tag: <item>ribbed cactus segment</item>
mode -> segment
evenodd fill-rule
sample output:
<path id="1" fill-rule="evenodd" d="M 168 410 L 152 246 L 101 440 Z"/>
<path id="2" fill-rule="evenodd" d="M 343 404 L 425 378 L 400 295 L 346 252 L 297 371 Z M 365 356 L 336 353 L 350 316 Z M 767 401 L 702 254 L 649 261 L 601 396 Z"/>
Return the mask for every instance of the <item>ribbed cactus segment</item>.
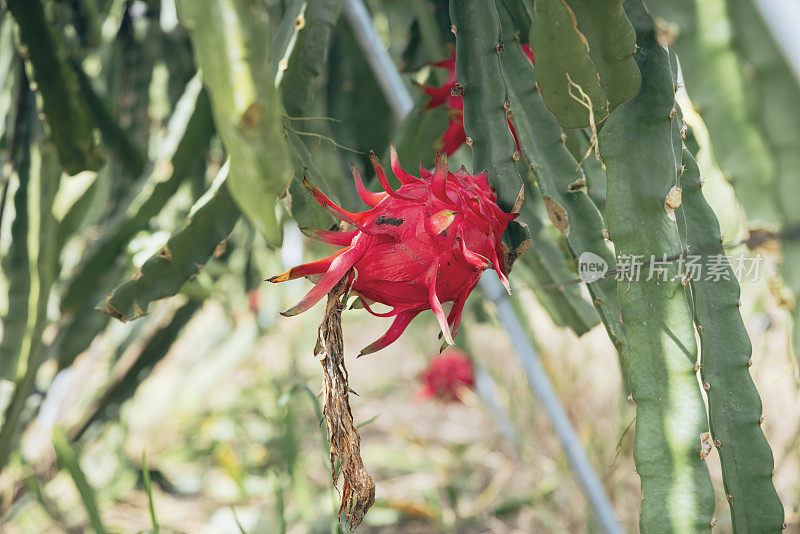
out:
<path id="1" fill-rule="evenodd" d="M 16 103 L 20 89 L 20 77 L 22 73 L 21 59 L 17 53 L 14 41 L 15 26 L 13 20 L 9 17 L 0 15 L 0 54 L 0 90 L 3 95 L 7 95 L 5 99 L 0 100 L 0 146 L 9 147 L 9 136 L 13 134 L 14 119 L 16 111 Z"/>
<path id="2" fill-rule="evenodd" d="M 154 68 L 159 61 L 166 61 L 167 55 L 162 49 L 160 24 L 158 20 L 147 18 L 140 19 L 134 16 L 130 10 L 125 10 L 117 35 L 111 46 L 108 77 L 113 92 L 108 95 L 113 103 L 115 113 L 127 117 L 124 133 L 135 146 L 148 147 L 153 121 L 151 95 Z M 123 200 L 129 190 L 131 179 L 139 176 L 141 172 L 131 174 L 127 168 L 123 173 L 116 172 L 113 195 L 118 200 Z M 175 44 L 170 52 L 174 54 L 186 50 L 187 46 L 182 46 Z M 106 145 L 108 128 L 101 131 L 103 142 Z M 177 88 L 181 88 L 192 78 L 190 73 Z M 178 75 L 170 70 L 170 77 Z M 169 67 L 175 68 L 170 61 Z M 93 117 L 97 113 L 92 109 Z"/>
<path id="3" fill-rule="evenodd" d="M 10 179 L 16 186 L 16 193 L 6 200 L 13 203 L 16 214 L 12 224 L 13 238 L 10 250 L 2 262 L 3 275 L 10 287 L 8 315 L 3 318 L 3 338 L 0 344 L 0 360 L 3 364 L 3 375 L 14 382 L 13 392 L 8 403 L 4 404 L 0 432 L 0 469 L 4 468 L 21 430 L 19 421 L 43 358 L 42 334 L 48 322 L 47 311 L 51 288 L 56 277 L 57 257 L 57 224 L 52 212 L 53 203 L 62 171 L 55 150 L 45 142 L 44 127 L 39 118 L 34 95 L 28 88 L 28 81 L 23 76 L 20 92 L 14 103 L 16 110 L 13 132 L 13 150 L 10 161 Z M 25 298 L 21 298 L 20 291 L 25 291 Z"/>
<path id="4" fill-rule="evenodd" d="M 300 116 L 306 113 L 315 89 L 314 81 L 325 69 L 332 31 L 338 19 L 341 9 L 341 0 L 309 0 L 303 12 L 295 18 L 293 26 L 295 30 L 295 42 L 283 71 L 284 65 L 278 65 L 281 99 L 287 114 L 291 117 Z"/>
<path id="5" fill-rule="evenodd" d="M 650 0 L 647 4 L 652 13 L 670 24 L 671 31 L 667 33 L 671 49 L 677 53 L 688 93 L 708 128 L 717 161 L 734 187 L 738 198 L 751 222 L 772 222 L 776 221 L 774 199 L 763 193 L 773 190 L 773 163 L 770 159 L 767 147 L 757 127 L 759 111 L 750 106 L 751 92 L 735 51 L 732 29 L 725 8 L 726 0 Z M 751 16 L 747 24 L 756 22 Z"/>
<path id="6" fill-rule="evenodd" d="M 523 255 L 520 260 L 521 265 L 532 273 L 533 277 L 527 284 L 537 296 L 537 300 L 542 304 L 556 324 L 570 328 L 579 336 L 585 333 L 599 323 L 599 317 L 592 305 L 582 296 L 579 285 L 574 284 L 575 276 L 574 263 L 557 243 L 561 239 L 559 235 L 548 235 L 544 223 L 539 214 L 544 212 L 544 201 L 540 190 L 529 178 L 525 187 L 525 199 L 522 209 L 522 214 L 527 224 L 532 238 L 529 252 Z"/>
<path id="7" fill-rule="evenodd" d="M 2 262 L 3 275 L 8 285 L 7 303 L 8 309 L 2 318 L 3 334 L 0 344 L 0 378 L 13 379 L 17 374 L 17 363 L 25 335 L 30 312 L 28 303 L 31 286 L 31 275 L 28 262 L 28 244 L 25 238 L 13 240 Z M 28 185 L 16 179 L 9 183 L 18 185 L 16 191 L 9 199 L 9 203 L 14 206 L 15 216 L 10 228 L 14 236 L 26 236 L 28 229 Z"/>
<path id="8" fill-rule="evenodd" d="M 494 1 L 450 0 L 450 15 L 456 37 L 456 85 L 453 91 L 463 96 L 464 124 L 468 145 L 472 147 L 474 173 L 486 172 L 490 185 L 497 189 L 498 204 L 506 213 L 512 210 L 523 188 L 523 180 L 517 167 L 519 157 L 514 139 L 509 129 L 506 116 L 508 97 L 499 56 L 503 46 L 497 10 Z M 528 247 L 530 239 L 528 230 L 513 221 L 504 234 L 504 243 L 512 250 L 524 251 Z"/>
<path id="9" fill-rule="evenodd" d="M 132 279 L 122 284 L 113 291 L 97 309 L 123 322 L 136 319 L 147 314 L 150 303 L 156 300 L 175 295 L 186 282 L 192 280 L 200 271 L 211 256 L 223 253 L 226 239 L 239 219 L 240 212 L 228 191 L 227 185 L 224 181 L 211 198 L 201 206 L 188 219 L 185 226 L 170 238 L 160 251 L 146 261 Z"/>
<path id="10" fill-rule="evenodd" d="M 125 179 L 129 182 L 141 175 L 145 168 L 146 158 L 141 148 L 131 138 L 128 131 L 124 130 L 95 91 L 90 80 L 77 60 L 70 60 L 70 64 L 76 76 L 80 88 L 81 94 L 100 132 L 103 144 L 118 158 L 126 175 Z"/>
<path id="11" fill-rule="evenodd" d="M 633 57 L 635 46 L 635 33 L 622 8 L 623 0 L 535 0 L 535 16 L 530 31 L 530 40 L 536 60 L 537 79 L 546 105 L 564 128 L 579 128 L 602 122 L 613 109 L 636 95 L 641 84 L 641 77 Z"/>
<path id="12" fill-rule="evenodd" d="M 116 216 L 104 225 L 104 232 L 87 251 L 61 303 L 62 311 L 75 311 L 84 307 L 87 296 L 100 289 L 102 293 L 96 296 L 95 302 L 101 298 L 115 282 L 106 275 L 116 259 L 136 233 L 143 229 L 175 193 L 186 178 L 193 172 L 201 172 L 195 163 L 205 154 L 214 129 L 207 95 L 196 78 L 188 86 L 171 119 L 159 163 L 154 166 L 140 190 L 135 191 L 135 195 L 126 200 Z"/>
<path id="13" fill-rule="evenodd" d="M 203 172 L 197 165 L 198 156 L 205 154 L 214 131 L 208 96 L 202 88 L 199 78 L 194 78 L 186 87 L 170 119 L 165 140 L 157 157 L 158 164 L 131 187 L 131 194 L 119 204 L 116 214 L 107 221 L 99 238 L 89 246 L 61 302 L 62 311 L 67 319 L 60 328 L 55 343 L 60 369 L 69 366 L 74 360 L 106 326 L 108 317 L 95 311 L 90 304 L 100 301 L 124 276 L 127 265 L 120 258 L 130 240 L 150 222 L 192 174 Z M 58 230 L 63 230 L 68 221 L 66 216 Z"/>
<path id="14" fill-rule="evenodd" d="M 514 39 L 514 27 L 508 12 L 499 6 L 505 46 L 501 59 L 511 103 L 512 119 L 523 154 L 529 163 L 544 197 L 545 207 L 552 222 L 562 233 L 572 256 L 577 260 L 585 253 L 590 253 L 605 262 L 610 270 L 615 269 L 615 259 L 604 239 L 604 223 L 601 214 L 587 194 L 586 178 L 578 163 L 568 150 L 562 138 L 562 131 L 552 114 L 548 111 L 536 86 L 533 67 L 525 55 L 518 41 Z M 620 310 L 616 292 L 616 281 L 611 277 L 597 279 L 587 285 L 595 305 L 613 343 L 619 352 L 623 375 L 627 379 L 626 362 L 627 358 L 625 328 L 619 320 Z"/>
<path id="15" fill-rule="evenodd" d="M 303 175 L 309 174 L 313 182 L 319 186 L 334 200 L 337 196 L 322 174 L 315 171 L 311 163 L 311 156 L 304 142 L 292 126 L 292 119 L 306 116 L 310 107 L 316 80 L 326 68 L 332 33 L 341 12 L 341 0 L 313 0 L 309 2 L 295 2 L 285 14 L 280 26 L 274 54 L 277 63 L 274 68 L 281 101 L 288 117 L 284 117 L 284 122 L 287 138 L 300 164 L 285 192 L 284 197 L 293 217 L 301 227 L 327 228 L 336 223 L 334 219 L 309 196 L 302 184 Z"/>
<path id="16" fill-rule="evenodd" d="M 592 144 L 593 134 L 589 129 L 565 130 L 565 143 L 570 152 L 579 164 L 585 175 L 587 193 L 600 212 L 604 212 L 606 193 L 606 179 L 605 170 L 595 150 L 595 145 Z"/>
<path id="17" fill-rule="evenodd" d="M 683 150 L 684 171 L 680 177 L 682 201 L 678 224 L 685 222 L 687 251 L 701 256 L 699 263 L 706 274 L 711 266 L 721 275 L 719 279 L 703 276 L 690 280 L 695 320 L 701 343 L 701 379 L 707 392 L 711 438 L 720 456 L 724 484 L 730 509 L 734 532 L 780 532 L 784 521 L 784 510 L 772 482 L 773 454 L 761 428 L 762 405 L 759 394 L 749 372 L 752 354 L 750 340 L 739 310 L 740 289 L 732 268 L 722 247 L 722 238 L 715 214 L 704 198 L 698 167 L 689 151 Z"/>
<path id="18" fill-rule="evenodd" d="M 281 122 L 281 109 L 270 66 L 270 40 L 264 37 L 272 34 L 272 26 L 264 12 L 254 4 L 245 0 L 181 0 L 176 3 L 179 19 L 191 38 L 197 62 L 210 95 L 216 128 L 230 158 L 230 171 L 228 185 L 232 196 L 254 227 L 273 245 L 278 246 L 283 238 L 275 216 L 275 203 L 291 177 L 292 168 Z"/>
<path id="19" fill-rule="evenodd" d="M 530 252 L 522 255 L 522 260 L 535 276 L 534 286 L 548 286 L 540 291 L 541 300 L 555 321 L 572 328 L 579 336 L 598 323 L 598 319 L 590 304 L 582 298 L 576 286 L 562 285 L 574 278 L 574 274 L 568 269 L 565 256 L 554 243 L 543 236 L 538 238 L 544 226 L 534 205 L 542 201 L 541 194 L 533 184 L 527 183 L 527 171 L 519 172 L 523 164 L 507 122 L 511 107 L 504 70 L 500 60 L 506 44 L 502 39 L 498 9 L 495 2 L 475 2 L 467 0 L 451 0 L 450 11 L 456 37 L 456 91 L 463 95 L 465 132 L 473 153 L 473 172 L 487 171 L 490 184 L 497 189 L 499 206 L 506 211 L 510 211 L 518 199 L 524 185 L 524 200 L 521 210 L 521 219 L 528 227 L 523 227 L 512 221 L 504 235 L 504 242 L 514 253 L 512 259 L 530 246 Z"/>
<path id="20" fill-rule="evenodd" d="M 77 80 L 66 60 L 66 48 L 59 33 L 48 24 L 42 0 L 7 0 L 7 5 L 19 27 L 20 40 L 26 48 L 28 60 L 33 67 L 33 76 L 42 99 L 42 108 L 49 124 L 51 139 L 57 149 L 60 162 L 65 171 L 71 175 L 85 170 L 96 170 L 101 166 L 102 160 L 94 141 L 92 122 L 87 108 L 81 97 Z"/>
<path id="21" fill-rule="evenodd" d="M 636 412 L 634 459 L 642 487 L 640 526 L 641 532 L 708 532 L 714 511 L 714 494 L 707 467 L 701 457 L 701 435 L 708 430 L 705 408 L 695 373 L 697 354 L 692 315 L 685 290 L 676 274 L 674 263 L 668 263 L 662 272 L 644 267 L 638 280 L 633 272 L 618 284 L 618 295 L 628 339 L 629 379 Z M 667 195 L 679 183 L 675 156 L 674 131 L 680 129 L 673 119 L 674 94 L 668 54 L 655 39 L 655 28 L 641 0 L 626 2 L 626 11 L 637 32 L 636 60 L 643 77 L 640 95 L 611 112 L 599 137 L 601 155 L 606 166 L 608 181 L 606 213 L 610 236 L 618 256 L 636 257 L 641 261 L 676 255 L 682 251 L 677 225 L 664 208 Z M 647 281 L 650 271 L 654 278 Z"/>
<path id="22" fill-rule="evenodd" d="M 761 191 L 762 196 L 777 202 L 782 224 L 789 229 L 800 225 L 800 212 L 796 203 L 800 195 L 800 183 L 796 177 L 800 165 L 800 86 L 776 46 L 768 29 L 751 1 L 728 0 L 728 11 L 737 39 L 734 45 L 740 57 L 749 67 L 746 73 L 748 82 L 752 87 L 759 129 L 774 161 L 775 183 L 772 196 Z M 800 242 L 795 235 L 782 240 L 782 273 L 786 284 L 794 294 L 793 312 L 794 322 L 794 353 L 800 360 Z"/>
<path id="23" fill-rule="evenodd" d="M 13 379 L 16 375 L 16 365 L 28 321 L 28 303 L 31 279 L 28 261 L 28 239 L 12 239 L 2 258 L 0 268 L 8 288 L 6 310 L 2 317 L 3 334 L 0 338 L 0 378 Z M 20 132 L 15 128 L 22 98 L 32 98 L 23 88 L 23 66 L 13 44 L 13 22 L 7 17 L 0 25 L 0 84 L 7 98 L 0 106 L 0 146 L 9 147 L 21 142 L 22 133 L 28 135 L 26 131 Z M 12 212 L 8 207 L 13 206 L 14 217 L 9 226 L 12 236 L 26 236 L 28 229 L 28 188 L 19 180 L 28 178 L 26 173 L 11 175 L 4 186 L 6 205 L 0 206 L 0 213 Z M 18 165 L 13 159 L 15 155 L 3 149 L 0 157 Z M 27 161 L 20 157 L 18 161 Z M 16 191 L 11 187 L 16 185 Z"/>
<path id="24" fill-rule="evenodd" d="M 276 80 L 276 86 L 279 86 L 283 73 L 288 66 L 288 58 L 300 27 L 305 22 L 305 12 L 307 5 L 306 0 L 293 0 L 285 3 L 281 21 L 274 33 L 271 50 L 271 64 L 272 74 Z"/>

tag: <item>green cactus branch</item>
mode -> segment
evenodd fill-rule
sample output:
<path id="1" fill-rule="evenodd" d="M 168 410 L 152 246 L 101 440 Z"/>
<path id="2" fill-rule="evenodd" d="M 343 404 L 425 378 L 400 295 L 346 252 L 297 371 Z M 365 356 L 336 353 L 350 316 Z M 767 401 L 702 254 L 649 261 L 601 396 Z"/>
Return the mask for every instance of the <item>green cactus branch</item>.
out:
<path id="1" fill-rule="evenodd" d="M 33 76 L 42 99 L 42 105 L 61 164 L 68 174 L 75 174 L 84 170 L 96 170 L 102 165 L 102 159 L 95 145 L 89 111 L 80 95 L 80 89 L 75 74 L 66 61 L 66 50 L 59 35 L 48 22 L 44 6 L 40 0 L 7 0 L 7 5 L 19 27 L 20 39 L 26 50 L 26 56 L 33 68 Z"/>
<path id="2" fill-rule="evenodd" d="M 221 139 L 229 155 L 231 168 L 228 183 L 232 196 L 250 222 L 274 246 L 280 245 L 282 235 L 276 219 L 275 204 L 291 177 L 291 164 L 281 124 L 280 105 L 270 66 L 270 46 L 263 36 L 272 34 L 269 18 L 251 3 L 244 0 L 179 0 L 176 4 L 180 21 L 189 34 L 194 48 L 195 56 L 211 98 L 215 123 Z"/>
<path id="3" fill-rule="evenodd" d="M 106 105 L 94 89 L 91 81 L 79 63 L 72 58 L 69 62 L 79 84 L 81 95 L 86 104 L 94 123 L 100 132 L 103 144 L 111 150 L 121 163 L 127 175 L 134 178 L 138 177 L 144 172 L 147 159 L 140 147 L 135 144 L 126 131 L 122 129 L 117 121 L 113 116 Z"/>
<path id="4" fill-rule="evenodd" d="M 501 58 L 505 44 L 502 40 L 499 13 L 493 2 L 464 2 L 453 0 L 450 5 L 452 21 L 456 29 L 456 91 L 463 92 L 464 112 L 464 124 L 468 145 L 472 147 L 474 173 L 486 170 L 490 184 L 496 188 L 500 207 L 507 211 L 512 211 L 524 191 L 521 217 L 526 225 L 510 226 L 504 237 L 509 248 L 511 261 L 521 254 L 524 262 L 534 275 L 537 285 L 548 285 L 547 296 L 543 300 L 556 318 L 580 335 L 596 324 L 599 320 L 588 303 L 581 297 L 577 287 L 561 285 L 573 278 L 572 272 L 567 269 L 565 257 L 551 241 L 540 237 L 544 225 L 534 207 L 541 199 L 541 195 L 535 186 L 528 184 L 526 171 L 524 181 L 520 173 L 521 158 L 508 125 L 508 116 L 511 105 Z M 530 253 L 522 254 L 530 247 Z"/>
<path id="5" fill-rule="evenodd" d="M 623 0 L 535 0 L 535 17 L 530 32 L 530 40 L 536 59 L 537 79 L 544 101 L 563 127 L 568 129 L 581 128 L 601 123 L 614 108 L 637 95 L 642 80 L 633 58 L 635 47 L 635 33 L 622 8 Z"/>
<path id="6" fill-rule="evenodd" d="M 149 111 L 151 102 L 150 88 L 156 63 L 162 59 L 166 62 L 170 56 L 185 53 L 185 46 L 163 47 L 158 22 L 149 18 L 136 17 L 135 10 L 128 7 L 122 14 L 122 18 L 112 46 L 113 50 L 110 60 L 117 70 L 117 74 L 110 70 L 106 83 L 109 90 L 106 96 L 113 105 L 113 113 L 126 117 L 124 133 L 131 145 L 147 148 L 150 137 L 153 116 Z M 118 133 L 112 131 L 110 125 L 103 123 L 102 112 L 97 111 L 90 95 L 86 97 L 101 134 L 101 140 L 112 152 L 115 157 L 111 166 L 115 171 L 111 197 L 117 201 L 123 201 L 138 174 L 131 175 L 128 168 L 122 167 L 120 172 L 116 170 L 129 156 L 122 158 L 115 146 L 125 141 L 114 138 Z M 181 95 L 181 91 L 191 77 L 170 62 L 170 78 L 186 77 L 177 84 L 176 98 Z M 169 103 L 174 103 L 168 95 Z"/>
<path id="7" fill-rule="evenodd" d="M 225 240 L 231 232 L 241 213 L 229 194 L 226 180 L 228 170 L 226 165 L 218 178 L 221 182 L 213 196 L 191 215 L 183 228 L 172 236 L 157 254 L 148 259 L 131 279 L 117 287 L 96 309 L 126 323 L 147 314 L 150 302 L 175 295 L 186 282 L 194 279 L 212 255 L 216 256 L 224 251 Z"/>
<path id="8" fill-rule="evenodd" d="M 588 128 L 579 130 L 568 130 L 564 132 L 565 144 L 574 158 L 580 165 L 586 179 L 586 192 L 602 214 L 604 212 L 606 193 L 606 181 L 605 170 L 596 152 L 596 139 Z"/>
<path id="9" fill-rule="evenodd" d="M 195 171 L 198 156 L 205 153 L 214 131 L 207 94 L 196 82 L 190 84 L 175 112 L 169 128 L 169 136 L 172 141 L 165 143 L 164 154 L 148 176 L 140 191 L 135 191 L 136 195 L 126 201 L 125 206 L 106 226 L 100 238 L 92 244 L 61 302 L 62 311 L 74 311 L 83 306 L 86 296 L 101 286 L 114 283 L 105 274 L 133 236 L 147 225 L 173 195 L 191 172 Z"/>
<path id="10" fill-rule="evenodd" d="M 311 0 L 307 2 L 302 16 L 296 19 L 294 24 L 296 39 L 287 63 L 287 67 L 280 81 L 280 94 L 286 113 L 292 117 L 305 115 L 314 92 L 314 82 L 326 67 L 326 59 L 332 33 L 341 11 L 341 0 Z"/>
<path id="11" fill-rule="evenodd" d="M 536 86 L 533 67 L 514 36 L 514 28 L 509 13 L 500 8 L 504 46 L 501 58 L 513 114 L 512 118 L 523 154 L 529 163 L 544 197 L 545 207 L 552 222 L 565 238 L 570 252 L 576 261 L 585 253 L 590 253 L 604 261 L 610 270 L 615 270 L 615 259 L 604 239 L 604 222 L 601 214 L 586 192 L 586 179 L 577 161 L 572 157 L 562 138 L 562 131 L 552 114 L 548 111 Z M 587 285 L 595 306 L 612 342 L 619 353 L 623 381 L 627 382 L 626 360 L 627 356 L 625 328 L 619 320 L 620 310 L 616 293 L 616 280 L 607 276 Z"/>
<path id="12" fill-rule="evenodd" d="M 313 182 L 335 200 L 338 196 L 325 179 L 314 167 L 309 151 L 301 137 L 292 126 L 292 119 L 305 117 L 312 102 L 313 90 L 317 79 L 327 66 L 332 34 L 341 11 L 341 0 L 318 0 L 307 3 L 301 10 L 286 12 L 280 28 L 289 28 L 282 36 L 275 55 L 282 58 L 276 68 L 276 81 L 283 107 L 286 114 L 282 122 L 286 136 L 295 156 L 295 173 L 282 196 L 296 222 L 302 227 L 327 228 L 336 223 L 331 215 L 310 197 L 302 183 L 303 176 L 310 175 Z M 293 43 L 289 50 L 289 43 Z"/>
<path id="13" fill-rule="evenodd" d="M 750 105 L 752 96 L 733 46 L 732 30 L 725 8 L 726 0 L 653 0 L 648 2 L 648 8 L 669 25 L 670 46 L 678 55 L 687 90 L 697 110 L 708 127 L 714 152 L 720 166 L 734 187 L 739 201 L 744 208 L 751 223 L 772 223 L 776 221 L 774 199 L 763 193 L 774 190 L 774 164 L 770 158 L 764 139 L 758 130 L 757 110 Z M 748 23 L 756 22 L 751 18 Z"/>
<path id="14" fill-rule="evenodd" d="M 12 227 L 15 237 L 12 249 L 4 259 L 2 267 L 11 289 L 9 297 L 9 315 L 3 320 L 3 339 L 0 343 L 0 353 L 4 375 L 14 381 L 14 388 L 10 400 L 4 409 L 3 424 L 0 428 L 0 471 L 5 467 L 21 431 L 19 422 L 43 357 L 43 330 L 48 323 L 47 310 L 51 289 L 56 277 L 57 250 L 55 218 L 51 212 L 61 172 L 58 159 L 51 145 L 44 144 L 43 124 L 39 121 L 34 94 L 28 90 L 27 79 L 23 76 L 18 101 L 18 112 L 15 122 L 12 174 L 16 182 L 18 192 L 7 200 L 13 202 L 16 212 Z M 24 299 L 19 291 L 25 291 Z"/>
<path id="15" fill-rule="evenodd" d="M 29 223 L 27 172 L 19 172 L 19 168 L 26 169 L 30 165 L 25 146 L 29 134 L 24 115 L 33 97 L 24 86 L 27 81 L 20 61 L 11 61 L 6 71 L 8 76 L 5 81 L 10 83 L 9 97 L 11 101 L 2 125 L 9 149 L 8 160 L 14 163 L 18 169 L 16 176 L 10 176 L 4 190 L 2 212 L 6 212 L 6 204 L 13 206 L 14 218 L 9 226 L 13 235 L 27 235 Z M 3 275 L 8 285 L 7 302 L 8 309 L 2 318 L 3 334 L 0 340 L 0 377 L 13 380 L 17 375 L 17 364 L 29 320 L 29 295 L 31 288 L 31 273 L 28 259 L 29 248 L 27 239 L 17 239 L 12 241 L 0 264 Z M 12 194 L 8 191 L 16 184 L 16 191 Z"/>
<path id="16" fill-rule="evenodd" d="M 734 273 L 722 247 L 722 238 L 715 214 L 703 196 L 699 170 L 691 154 L 684 148 L 683 155 L 684 171 L 681 175 L 682 201 L 678 216 L 685 218 L 687 251 L 702 255 L 699 263 L 706 272 L 718 260 L 724 260 L 719 280 L 702 277 L 690 280 L 694 314 L 701 345 L 700 374 L 707 392 L 711 438 L 719 453 L 726 495 L 730 508 L 734 532 L 780 532 L 784 517 L 782 505 L 772 482 L 773 462 L 772 452 L 760 426 L 762 414 L 761 400 L 749 372 L 752 354 L 750 341 L 739 311 L 740 290 Z"/>
<path id="17" fill-rule="evenodd" d="M 90 244 L 72 279 L 67 286 L 60 305 L 65 318 L 52 347 L 57 351 L 60 369 L 69 366 L 79 354 L 87 348 L 93 339 L 106 326 L 108 318 L 92 309 L 125 275 L 128 262 L 123 252 L 130 241 L 141 230 L 146 229 L 153 219 L 193 173 L 204 171 L 197 164 L 198 154 L 205 154 L 214 131 L 208 99 L 197 78 L 188 84 L 171 117 L 156 165 L 137 182 L 117 213 L 107 221 L 99 238 Z"/>
<path id="18" fill-rule="evenodd" d="M 0 90 L 5 97 L 0 102 L 0 147 L 7 147 L 1 150 L 6 151 L 11 144 L 10 139 L 13 135 L 14 117 L 18 106 L 16 105 L 20 88 L 20 78 L 22 71 L 21 59 L 18 54 L 14 43 L 15 24 L 10 17 L 3 17 L 0 21 Z M 5 153 L 3 157 L 9 159 Z"/>
<path id="19" fill-rule="evenodd" d="M 450 15 L 456 37 L 456 73 L 457 83 L 454 90 L 463 96 L 464 112 L 463 119 L 468 144 L 472 149 L 474 172 L 486 172 L 490 184 L 496 188 L 499 206 L 506 212 L 512 212 L 523 189 L 524 181 L 517 166 L 520 156 L 516 151 L 514 139 L 508 127 L 506 113 L 508 98 L 499 57 L 501 45 L 500 27 L 497 10 L 493 2 L 474 2 L 467 0 L 450 0 Z M 506 231 L 504 241 L 515 256 L 523 253 L 530 244 L 530 235 L 526 228 L 512 222 Z"/>
<path id="20" fill-rule="evenodd" d="M 737 38 L 734 45 L 753 91 L 754 107 L 760 111 L 757 115 L 759 132 L 766 143 L 774 162 L 774 186 L 771 191 L 761 191 L 761 195 L 775 202 L 782 227 L 791 228 L 800 224 L 797 201 L 800 196 L 800 184 L 797 179 L 800 162 L 800 88 L 791 70 L 773 41 L 768 29 L 750 1 L 728 0 L 728 13 Z M 795 355 L 800 362 L 800 266 L 800 241 L 789 238 L 780 241 L 783 255 L 781 266 L 785 284 L 793 293 L 794 299 L 790 306 L 793 314 L 794 328 L 793 342 Z"/>
<path id="21" fill-rule="evenodd" d="M 440 35 L 435 14 L 437 7 L 428 0 L 410 0 L 410 7 L 413 11 L 419 30 L 420 38 L 429 58 L 433 61 L 441 61 L 446 59 L 446 55 L 443 36 Z"/>
<path id="22" fill-rule="evenodd" d="M 271 49 L 271 74 L 275 81 L 275 85 L 278 87 L 283 76 L 283 72 L 288 66 L 288 59 L 297 36 L 298 32 L 304 27 L 305 22 L 305 13 L 307 5 L 306 0 L 293 0 L 286 3 L 283 13 L 281 23 L 274 32 L 274 36 Z"/>
<path id="23" fill-rule="evenodd" d="M 642 532 L 708 532 L 714 511 L 714 494 L 707 467 L 701 457 L 701 435 L 708 429 L 706 413 L 695 373 L 697 354 L 692 315 L 685 290 L 671 265 L 667 265 L 661 280 L 647 280 L 646 267 L 639 278 L 619 281 L 618 297 L 627 334 L 629 358 L 629 379 L 636 410 L 634 460 L 641 480 L 642 500 L 639 526 Z M 608 189 L 606 213 L 609 232 L 618 256 L 645 259 L 676 256 L 682 250 L 677 226 L 665 208 L 666 196 L 678 185 L 675 146 L 674 93 L 668 54 L 655 39 L 655 27 L 642 2 L 636 0 L 626 3 L 626 11 L 637 33 L 636 61 L 642 74 L 642 84 L 640 94 L 609 114 L 599 138 L 600 152 L 607 169 Z"/>
<path id="24" fill-rule="evenodd" d="M 587 332 L 599 323 L 598 316 L 590 303 L 582 297 L 577 285 L 570 283 L 574 276 L 573 272 L 568 269 L 567 260 L 561 250 L 549 239 L 542 236 L 540 240 L 534 230 L 532 248 L 522 258 L 515 271 L 515 279 L 519 279 L 534 292 L 537 300 L 545 309 L 556 325 L 569 328 L 579 336 Z"/>

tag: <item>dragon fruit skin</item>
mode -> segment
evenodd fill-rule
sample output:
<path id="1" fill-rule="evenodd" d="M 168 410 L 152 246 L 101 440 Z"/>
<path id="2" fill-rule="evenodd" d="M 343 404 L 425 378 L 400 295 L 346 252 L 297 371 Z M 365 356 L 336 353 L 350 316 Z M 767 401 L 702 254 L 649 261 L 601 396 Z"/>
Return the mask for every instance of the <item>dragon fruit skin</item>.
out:
<path id="1" fill-rule="evenodd" d="M 433 172 L 420 168 L 421 178 L 410 175 L 400 167 L 396 150 L 391 146 L 391 167 L 402 186 L 396 191 L 390 187 L 387 176 L 373 153 L 371 161 L 384 192 L 377 194 L 366 189 L 356 168 L 352 169 L 359 197 L 372 209 L 361 213 L 350 213 L 336 206 L 327 196 L 305 179 L 304 184 L 315 199 L 332 214 L 352 226 L 353 230 L 339 232 L 302 228 L 305 235 L 318 241 L 344 247 L 327 258 L 295 267 L 268 280 L 274 283 L 314 275 L 323 275 L 298 304 L 282 314 L 292 316 L 307 310 L 320 300 L 353 268 L 357 272 L 351 287 L 369 312 L 382 317 L 395 316 L 394 322 L 383 336 L 361 351 L 361 356 L 382 349 L 397 339 L 416 315 L 430 308 L 434 313 L 447 343 L 453 344 L 453 337 L 457 332 L 465 302 L 485 269 L 493 268 L 510 292 L 506 276 L 500 238 L 508 223 L 518 215 L 504 213 L 496 204 L 496 195 L 490 188 L 484 174 L 471 175 L 463 168 L 456 173 L 448 172 L 446 156 L 438 158 Z M 370 304 L 375 302 L 389 306 L 391 310 L 380 314 L 372 310 Z M 446 316 L 442 304 L 453 301 L 451 311 Z"/>

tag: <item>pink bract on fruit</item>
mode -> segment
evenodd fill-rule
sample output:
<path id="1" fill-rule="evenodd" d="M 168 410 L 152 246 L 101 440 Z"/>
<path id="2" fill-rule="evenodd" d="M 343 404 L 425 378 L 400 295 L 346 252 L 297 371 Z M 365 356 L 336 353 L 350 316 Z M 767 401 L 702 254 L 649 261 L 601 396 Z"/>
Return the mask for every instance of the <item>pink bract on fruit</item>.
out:
<path id="1" fill-rule="evenodd" d="M 471 175 L 463 168 L 456 173 L 448 172 L 446 156 L 439 157 L 433 173 L 421 167 L 419 178 L 407 173 L 400 167 L 396 150 L 391 146 L 391 167 L 401 185 L 398 190 L 393 190 L 381 165 L 373 153 L 371 160 L 383 192 L 375 193 L 366 189 L 356 168 L 352 168 L 359 197 L 372 208 L 362 213 L 350 213 L 340 208 L 307 180 L 303 182 L 315 199 L 332 214 L 354 228 L 348 231 L 301 229 L 308 237 L 322 242 L 345 247 L 327 258 L 295 267 L 268 280 L 274 283 L 314 275 L 322 275 L 315 285 L 297 305 L 282 314 L 292 316 L 307 310 L 320 300 L 353 268 L 356 274 L 351 289 L 360 297 L 366 309 L 379 317 L 396 317 L 389 330 L 376 341 L 360 352 L 366 354 L 380 350 L 396 340 L 419 313 L 429 309 L 433 310 L 446 341 L 451 344 L 458 329 L 465 301 L 476 285 L 483 271 L 493 268 L 509 291 L 500 239 L 507 226 L 518 215 L 503 212 L 496 203 L 496 196 L 484 174 Z M 392 307 L 387 313 L 377 313 L 370 308 L 376 302 Z M 453 302 L 448 315 L 444 312 L 443 303 Z"/>

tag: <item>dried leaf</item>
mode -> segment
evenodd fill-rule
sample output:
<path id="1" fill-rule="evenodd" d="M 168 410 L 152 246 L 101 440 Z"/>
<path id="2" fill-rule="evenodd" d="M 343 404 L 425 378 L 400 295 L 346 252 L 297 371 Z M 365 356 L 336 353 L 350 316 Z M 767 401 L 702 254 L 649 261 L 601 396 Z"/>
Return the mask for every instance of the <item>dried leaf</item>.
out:
<path id="1" fill-rule="evenodd" d="M 333 480 L 335 485 L 341 473 L 343 480 L 341 505 L 339 511 L 339 519 L 350 531 L 358 526 L 374 502 L 375 496 L 375 483 L 364 467 L 360 454 L 360 437 L 354 423 L 349 401 L 348 376 L 344 360 L 341 319 L 341 312 L 346 306 L 348 292 L 355 278 L 352 270 L 329 292 L 325 315 L 318 331 L 317 355 L 323 368 L 322 407 L 331 447 L 331 468 Z M 341 471 L 336 471 L 335 462 L 338 457 Z M 341 518 L 344 511 L 345 519 Z"/>

